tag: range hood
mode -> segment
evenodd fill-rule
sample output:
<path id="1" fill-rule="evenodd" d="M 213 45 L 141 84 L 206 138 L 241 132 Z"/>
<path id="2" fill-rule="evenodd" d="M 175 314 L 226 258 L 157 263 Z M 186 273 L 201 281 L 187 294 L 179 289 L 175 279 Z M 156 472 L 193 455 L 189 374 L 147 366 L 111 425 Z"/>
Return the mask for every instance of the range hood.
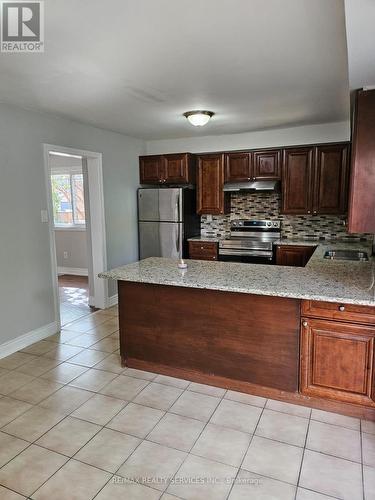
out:
<path id="1" fill-rule="evenodd" d="M 230 183 L 224 183 L 224 192 L 232 192 L 245 191 L 256 192 L 279 191 L 279 181 L 275 180 L 254 180 L 254 181 Z"/>

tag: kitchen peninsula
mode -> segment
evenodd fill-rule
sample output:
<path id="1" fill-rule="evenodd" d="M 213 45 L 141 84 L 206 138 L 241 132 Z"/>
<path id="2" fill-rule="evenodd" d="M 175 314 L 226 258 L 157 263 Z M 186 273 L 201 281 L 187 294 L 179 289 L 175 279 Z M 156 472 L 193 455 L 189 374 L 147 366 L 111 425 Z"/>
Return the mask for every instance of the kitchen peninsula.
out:
<path id="1" fill-rule="evenodd" d="M 364 417 L 375 420 L 374 338 L 375 330 L 374 259 L 365 262 L 324 260 L 327 245 L 319 245 L 305 268 L 189 260 L 187 270 L 178 269 L 176 259 L 151 258 L 104 273 L 100 277 L 117 280 L 119 292 L 120 346 L 122 362 L 127 366 L 282 400 Z M 370 254 L 372 248 L 364 247 L 366 251 Z"/>

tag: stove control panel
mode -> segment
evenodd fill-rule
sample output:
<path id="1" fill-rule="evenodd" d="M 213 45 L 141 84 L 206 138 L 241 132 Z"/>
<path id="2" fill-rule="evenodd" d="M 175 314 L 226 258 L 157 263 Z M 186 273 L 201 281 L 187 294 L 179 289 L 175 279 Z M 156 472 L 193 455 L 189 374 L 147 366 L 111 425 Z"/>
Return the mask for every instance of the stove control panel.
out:
<path id="1" fill-rule="evenodd" d="M 231 228 L 245 228 L 252 229 L 250 228 L 256 229 L 254 228 L 261 229 L 280 229 L 281 225 L 281 221 L 267 220 L 253 220 L 238 219 L 231 221 Z"/>

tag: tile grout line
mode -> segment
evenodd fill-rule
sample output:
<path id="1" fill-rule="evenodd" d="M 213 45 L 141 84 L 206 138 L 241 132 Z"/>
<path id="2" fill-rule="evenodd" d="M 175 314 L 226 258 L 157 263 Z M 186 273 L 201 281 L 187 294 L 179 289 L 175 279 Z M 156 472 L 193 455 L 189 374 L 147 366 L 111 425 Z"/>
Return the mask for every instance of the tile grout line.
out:
<path id="1" fill-rule="evenodd" d="M 362 496 L 363 500 L 365 500 L 365 489 L 364 472 L 363 453 L 363 446 L 362 425 L 362 421 L 360 418 L 360 438 L 361 458 L 361 470 L 362 490 Z"/>
<path id="2" fill-rule="evenodd" d="M 171 483 L 174 479 L 185 463 L 189 456 L 191 450 L 199 439 L 206 428 L 210 420 L 216 411 L 218 407 L 224 398 L 225 394 L 226 396 L 227 391 L 225 391 L 223 395 L 219 398 L 220 400 L 217 404 L 213 411 L 211 412 L 210 416 L 206 422 L 203 422 L 197 419 L 194 419 L 205 424 L 191 448 L 189 452 L 185 452 L 186 454 L 185 458 L 184 459 L 176 471 L 173 475 L 170 481 L 167 485 L 165 489 L 163 490 L 162 495 L 166 493 Z M 170 408 L 181 398 L 184 393 L 188 391 L 189 384 L 183 391 Z M 166 412 L 171 414 L 180 416 L 182 416 L 171 412 Z M 187 418 L 191 418 L 186 416 L 185 416 Z M 194 391 L 190 391 L 188 392 L 192 392 Z M 146 436 L 147 437 L 150 433 Z"/>
<path id="3" fill-rule="evenodd" d="M 299 471 L 297 479 L 295 495 L 295 500 L 297 499 L 297 495 L 300 482 L 301 474 L 304 460 L 308 436 L 310 431 L 310 427 L 311 421 L 312 410 L 311 410 L 307 429 L 305 438 L 304 443 L 301 461 L 299 469 Z"/>
<path id="4" fill-rule="evenodd" d="M 254 437 L 260 421 L 263 415 L 268 399 L 266 399 L 266 400 L 260 414 L 252 434 L 251 433 L 251 438 L 248 446 L 245 452 L 238 468 L 238 470 L 230 489 L 229 490 L 227 497 L 226 495 L 226 500 L 228 500 L 231 494 L 241 469 L 242 465 L 249 450 Z"/>

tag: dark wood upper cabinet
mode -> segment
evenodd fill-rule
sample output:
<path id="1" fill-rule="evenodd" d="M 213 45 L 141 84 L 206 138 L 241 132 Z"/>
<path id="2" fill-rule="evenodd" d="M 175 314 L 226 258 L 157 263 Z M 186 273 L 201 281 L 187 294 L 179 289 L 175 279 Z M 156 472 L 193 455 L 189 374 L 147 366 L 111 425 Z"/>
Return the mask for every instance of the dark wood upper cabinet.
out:
<path id="1" fill-rule="evenodd" d="M 194 157 L 187 153 L 183 154 L 174 154 L 164 155 L 164 179 L 166 183 L 187 184 L 193 184 L 195 181 L 195 164 Z"/>
<path id="2" fill-rule="evenodd" d="M 162 182 L 163 166 L 163 157 L 160 155 L 156 156 L 144 156 L 139 158 L 140 168 L 140 184 L 159 184 Z"/>
<path id="3" fill-rule="evenodd" d="M 315 170 L 313 209 L 313 214 L 345 214 L 347 207 L 348 185 L 348 145 L 337 144 L 339 145 L 331 145 L 321 146 L 317 147 Z"/>
<path id="4" fill-rule="evenodd" d="M 210 155 L 197 155 L 197 214 L 209 214 L 218 215 L 226 213 L 229 209 L 228 198 L 223 190 L 224 180 L 224 154 L 214 154 Z"/>
<path id="5" fill-rule="evenodd" d="M 236 182 L 247 181 L 251 180 L 253 176 L 252 161 L 252 154 L 247 152 L 243 153 L 225 153 L 225 182 Z"/>
<path id="6" fill-rule="evenodd" d="M 282 213 L 287 214 L 311 214 L 312 210 L 312 191 L 313 169 L 313 156 L 314 148 L 294 148 L 284 150 L 283 158 L 282 187 Z"/>
<path id="7" fill-rule="evenodd" d="M 257 179 L 263 179 L 276 180 L 280 179 L 281 173 L 281 151 L 279 150 L 270 151 L 264 150 L 266 151 L 255 151 L 253 154 L 253 176 Z"/>
<path id="8" fill-rule="evenodd" d="M 195 181 L 195 157 L 188 153 L 183 153 L 181 154 L 172 154 L 152 156 L 146 156 L 140 157 L 140 184 L 193 184 Z"/>
<path id="9" fill-rule="evenodd" d="M 375 124 L 375 90 L 358 90 L 356 96 L 354 120 L 351 172 L 349 203 L 348 230 L 353 233 L 375 233 Z"/>
<path id="10" fill-rule="evenodd" d="M 283 154 L 282 213 L 287 214 L 338 214 L 345 214 L 347 207 L 348 185 L 348 158 L 349 146 L 346 142 L 339 144 L 330 144 L 313 147 L 286 149 Z"/>

